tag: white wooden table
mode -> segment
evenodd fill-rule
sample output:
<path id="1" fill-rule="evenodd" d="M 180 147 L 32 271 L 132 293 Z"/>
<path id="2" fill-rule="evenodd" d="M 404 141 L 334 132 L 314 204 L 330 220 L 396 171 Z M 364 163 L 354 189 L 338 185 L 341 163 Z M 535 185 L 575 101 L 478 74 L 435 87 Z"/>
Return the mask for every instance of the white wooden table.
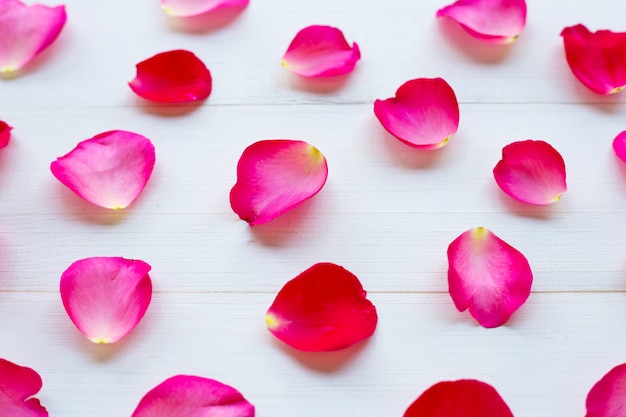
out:
<path id="1" fill-rule="evenodd" d="M 612 367 L 626 361 L 626 169 L 612 153 L 611 140 L 626 127 L 626 93 L 607 98 L 590 93 L 575 80 L 565 63 L 560 30 L 575 23 L 626 32 L 626 3 L 617 1 L 528 0 L 528 26 L 518 41 L 508 48 L 487 47 L 467 37 L 456 25 L 436 20 L 435 11 L 448 3 L 432 0 L 255 0 L 233 20 L 206 29 L 185 27 L 165 17 L 156 0 L 67 1 L 68 23 L 59 39 L 21 78 L 0 81 L 0 118 L 14 127 L 12 142 L 0 155 L 0 357 L 38 370 L 45 383 L 39 397 L 53 417 L 128 417 L 146 391 L 174 374 L 192 374 L 217 379 L 239 389 L 256 407 L 258 417 L 364 417 L 399 416 L 428 387 L 441 380 L 476 378 L 495 386 L 517 417 L 583 417 L 585 396 L 593 384 Z M 265 328 L 264 313 L 283 284 L 315 262 L 336 262 L 357 274 L 379 312 L 379 325 L 372 339 L 351 349 L 331 354 L 303 354 L 284 347 Z M 125 340 L 110 346 L 93 345 L 74 328 L 63 308 L 58 291 L 60 275 L 74 260 L 92 256 L 122 256 L 150 262 L 155 295 L 145 318 Z M 484 330 L 467 314 L 457 313 L 447 292 L 447 244 L 473 226 L 485 226 L 527 255 L 535 276 L 532 296 L 506 326 Z M 315 198 L 273 222 L 252 229 L 231 211 L 228 198 L 240 152 L 254 141 L 271 138 L 303 139 L 318 147 L 328 158 L 330 173 L 326 186 Z M 116 213 L 85 203 L 62 186 L 49 171 L 50 162 L 72 149 L 80 141 L 112 128 L 129 130 L 148 136 L 156 145 L 157 165 L 147 188 L 129 209 Z M 386 133 L 373 115 L 373 100 L 392 96 L 399 85 L 414 77 L 444 77 L 457 92 L 462 113 L 459 132 L 442 151 L 428 153 L 408 148 Z M 543 209 L 516 203 L 499 190 L 491 174 L 504 145 L 520 139 L 543 139 L 560 151 L 566 161 L 569 189 L 558 204 Z M 205 62 L 215 78 L 212 96 L 193 110 L 148 104 L 135 96 L 125 83 L 134 77 L 134 65 L 156 53 L 179 48 L 191 50 Z M 341 84 L 304 82 L 280 67 L 280 58 L 296 32 L 311 23 L 341 27 L 348 40 L 358 42 L 363 56 L 355 72 Z"/>

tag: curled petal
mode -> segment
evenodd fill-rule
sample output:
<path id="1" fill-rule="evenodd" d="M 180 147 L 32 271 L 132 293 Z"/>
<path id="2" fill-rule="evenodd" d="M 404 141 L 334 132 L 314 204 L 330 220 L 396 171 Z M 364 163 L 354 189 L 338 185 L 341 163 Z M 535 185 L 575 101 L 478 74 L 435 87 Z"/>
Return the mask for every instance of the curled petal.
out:
<path id="1" fill-rule="evenodd" d="M 64 6 L 49 7 L 39 4 L 28 6 L 18 0 L 0 0 L 0 73 L 12 73 L 21 69 L 29 63 L 55 40 L 61 31 L 66 21 L 66 12 Z"/>
<path id="2" fill-rule="evenodd" d="M 324 77 L 344 75 L 351 72 L 360 58 L 360 51 L 358 46 L 355 42 L 350 47 L 340 29 L 328 26 L 313 25 L 300 30 L 292 41 L 282 59 L 282 65 L 289 70 L 303 77 Z"/>
<path id="3" fill-rule="evenodd" d="M 165 13 L 173 16 L 182 17 L 190 17 L 212 12 L 224 8 L 244 8 L 249 4 L 249 0 L 161 0 L 161 6 Z"/>
<path id="4" fill-rule="evenodd" d="M 462 312 L 468 309 L 471 315 L 483 326 L 487 328 L 497 327 L 507 322 L 511 316 L 529 297 L 533 278 L 529 263 L 523 254 L 508 244 L 484 227 L 477 227 L 464 232 L 449 245 L 447 253 L 449 265 L 448 274 L 449 293 L 457 309 Z"/>
<path id="5" fill-rule="evenodd" d="M 6 147 L 8 144 L 10 140 L 12 127 L 7 124 L 6 122 L 0 121 L 0 149 Z"/>
<path id="6" fill-rule="evenodd" d="M 446 17 L 455 21 L 471 35 L 479 39 L 493 43 L 503 44 L 514 42 L 525 29 L 527 9 L 525 0 L 460 0 L 437 11 L 437 17 Z"/>
<path id="7" fill-rule="evenodd" d="M 617 93 L 626 87 L 626 32 L 613 32 L 609 30 L 601 30 L 592 33 L 584 26 L 579 24 L 574 26 L 564 28 L 561 33 L 563 39 L 566 58 L 570 69 L 580 82 L 595 93 L 605 95 Z"/>
<path id="8" fill-rule="evenodd" d="M 513 198 L 526 203 L 540 205 L 548 205 L 560 200 L 563 193 L 567 190 L 566 183 L 566 171 L 563 158 L 552 146 L 543 141 L 526 140 L 511 143 L 502 149 L 502 158 L 493 169 L 494 177 L 498 185 L 505 193 Z"/>
<path id="9" fill-rule="evenodd" d="M 330 263 L 317 263 L 285 284 L 266 313 L 266 321 L 269 331 L 277 338 L 293 348 L 304 351 L 332 351 L 346 348 L 372 335 L 377 325 L 377 315 L 375 307 L 366 297 L 366 293 L 357 277 L 343 267 Z"/>
<path id="10" fill-rule="evenodd" d="M 245 399 L 239 391 L 218 381 L 195 376 L 177 375 L 166 380 L 148 392 L 141 400 L 131 417 L 254 417 L 255 413 L 254 406 Z"/>
<path id="11" fill-rule="evenodd" d="M 150 303 L 152 294 L 152 283 L 148 274 L 152 266 L 140 260 L 131 260 L 118 257 L 93 257 L 74 262 L 61 276 L 60 291 L 63 304 L 68 315 L 79 331 L 94 343 L 114 343 L 121 339 L 136 326 L 144 315 Z"/>
<path id="12" fill-rule="evenodd" d="M 626 397 L 626 364 L 622 364 L 613 368 L 596 383 L 589 392 L 586 401 L 587 412 L 586 417 L 622 417 L 626 416 L 626 412 L 624 400 Z"/>
<path id="13" fill-rule="evenodd" d="M 129 82 L 129 86 L 138 96 L 151 101 L 163 103 L 181 103 L 207 99 L 211 92 L 212 86 L 212 77 L 204 63 L 193 53 L 185 50 L 174 50 L 158 54 L 136 65 L 137 74 L 135 78 Z"/>
<path id="14" fill-rule="evenodd" d="M 145 186 L 152 172 L 155 161 L 154 147 L 150 140 L 141 135 L 125 131 L 117 130 L 102 133 L 90 139 L 80 142 L 75 149 L 51 163 L 51 171 L 57 179 L 75 193 L 84 199 L 96 205 L 111 209 L 119 209 L 127 207 L 138 196 Z"/>
<path id="15" fill-rule="evenodd" d="M 318 193 L 325 183 L 328 175 L 328 169 L 325 157 L 317 148 L 303 141 L 289 140 L 265 140 L 254 143 L 245 149 L 239 160 L 237 168 L 237 181 L 230 193 L 230 201 L 233 211 L 252 226 L 258 224 L 265 223 L 290 210 Z"/>
<path id="16" fill-rule="evenodd" d="M 432 386 L 413 402 L 405 413 L 403 417 L 513 417 L 511 410 L 498 393 L 492 386 L 477 380 L 466 379 L 468 380 L 442 381 Z"/>
<path id="17" fill-rule="evenodd" d="M 409 146 L 425 149 L 435 149 L 443 147 L 457 130 L 459 123 L 459 106 L 454 92 L 447 82 L 440 78 L 419 78 L 407 82 L 398 88 L 395 97 L 384 100 L 376 100 L 374 104 L 374 113 L 384 128 L 394 136 Z"/>
<path id="18" fill-rule="evenodd" d="M 42 380 L 39 374 L 31 368 L 20 366 L 4 359 L 0 359 L 0 416 L 23 417 L 48 417 L 48 412 L 40 403 L 38 399 L 31 397 L 39 392 L 42 387 Z"/>
<path id="19" fill-rule="evenodd" d="M 626 162 L 626 131 L 623 131 L 615 137 L 612 144 L 615 153 L 622 161 Z"/>

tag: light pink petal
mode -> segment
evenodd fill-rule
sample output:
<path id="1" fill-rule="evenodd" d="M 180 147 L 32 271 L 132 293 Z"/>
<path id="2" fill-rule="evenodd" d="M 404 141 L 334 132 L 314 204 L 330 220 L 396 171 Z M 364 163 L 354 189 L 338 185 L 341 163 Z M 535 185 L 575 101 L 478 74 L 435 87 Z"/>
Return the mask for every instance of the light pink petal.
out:
<path id="1" fill-rule="evenodd" d="M 60 291 L 63 304 L 68 315 L 79 331 L 94 343 L 113 343 L 121 339 L 135 327 L 144 315 L 150 303 L 152 294 L 152 284 L 148 273 L 152 267 L 143 261 L 126 259 L 119 257 L 93 257 L 74 262 L 61 276 Z"/>
<path id="2" fill-rule="evenodd" d="M 560 200 L 563 193 L 567 190 L 566 183 L 566 171 L 563 158 L 552 146 L 543 141 L 527 140 L 510 143 L 502 149 L 502 158 L 493 169 L 494 177 L 498 185 L 505 193 L 513 198 L 526 203 L 540 205 L 548 205 Z"/>
<path id="3" fill-rule="evenodd" d="M 488 328 L 497 327 L 507 322 L 511 316 L 529 297 L 533 278 L 531 269 L 525 256 L 484 227 L 477 227 L 464 232 L 450 244 L 447 251 L 449 266 L 448 274 L 449 292 L 457 309 L 462 312 L 468 309 L 471 315 L 483 326 Z"/>
<path id="4" fill-rule="evenodd" d="M 129 86 L 136 94 L 145 99 L 163 103 L 177 103 L 188 102 L 206 99 L 210 95 L 212 88 L 212 78 L 209 70 L 199 58 L 191 52 L 184 50 L 174 50 L 160 53 L 136 65 L 137 74 L 135 78 L 129 82 Z"/>
<path id="5" fill-rule="evenodd" d="M 258 224 L 265 223 L 292 209 L 319 192 L 325 183 L 328 175 L 328 169 L 325 157 L 317 148 L 303 141 L 291 140 L 265 140 L 254 143 L 245 149 L 239 160 L 237 168 L 237 181 L 230 193 L 230 201 L 233 211 L 252 226 Z"/>
<path id="6" fill-rule="evenodd" d="M 39 392 L 42 387 L 42 381 L 40 376 L 37 372 L 30 368 L 20 366 L 4 359 L 0 359 L 0 416 L 7 417 L 48 417 L 48 413 L 45 408 L 41 405 L 38 399 L 31 397 Z"/>
<path id="7" fill-rule="evenodd" d="M 155 161 L 155 154 L 154 147 L 149 139 L 141 135 L 125 131 L 117 130 L 102 133 L 90 139 L 80 142 L 75 149 L 51 163 L 51 171 L 58 180 L 82 198 L 96 205 L 111 209 L 119 209 L 127 207 L 138 196 L 145 186 L 152 172 Z"/>
<path id="8" fill-rule="evenodd" d="M 215 11 L 219 9 L 230 7 L 237 8 L 244 8 L 249 4 L 249 0 L 161 0 L 161 7 L 169 15 L 180 17 L 189 17 L 196 16 Z"/>
<path id="9" fill-rule="evenodd" d="M 332 351 L 346 348 L 373 335 L 377 322 L 377 314 L 374 306 L 366 297 L 366 293 L 357 277 L 343 267 L 330 263 L 317 263 L 287 283 L 280 291 L 266 314 L 266 322 L 271 333 L 280 340 L 296 349 L 304 351 Z"/>
<path id="10" fill-rule="evenodd" d="M 586 417 L 626 417 L 626 364 L 622 364 L 613 368 L 594 385 L 589 392 L 586 401 L 587 412 Z"/>
<path id="11" fill-rule="evenodd" d="M 350 47 L 340 29 L 328 26 L 313 25 L 305 28 L 298 32 L 292 41 L 282 59 L 282 65 L 289 70 L 303 77 L 324 77 L 344 75 L 352 71 L 360 57 L 360 51 L 356 42 Z"/>
<path id="12" fill-rule="evenodd" d="M 437 11 L 437 17 L 447 17 L 457 22 L 471 35 L 482 40 L 494 43 L 510 43 L 516 40 L 525 28 L 527 9 L 525 0 L 460 0 Z"/>
<path id="13" fill-rule="evenodd" d="M 0 73 L 10 73 L 20 70 L 51 44 L 58 36 L 66 21 L 65 6 L 48 7 L 40 4 L 28 6 L 18 0 L 0 0 Z"/>
<path id="14" fill-rule="evenodd" d="M 459 106 L 454 92 L 447 82 L 440 78 L 419 78 L 407 82 L 398 88 L 395 97 L 384 100 L 376 100 L 374 104 L 374 113 L 384 128 L 394 136 L 409 146 L 425 149 L 436 149 L 444 146 L 458 129 L 459 121 Z"/>
<path id="15" fill-rule="evenodd" d="M 10 140 L 12 127 L 7 124 L 6 122 L 0 121 L 0 149 L 5 147 L 8 145 Z"/>
<path id="16" fill-rule="evenodd" d="M 512 412 L 496 390 L 490 385 L 479 380 L 469 380 L 446 381 L 439 382 L 428 389 L 406 410 L 404 417 L 513 417 Z"/>
<path id="17" fill-rule="evenodd" d="M 592 33 L 584 26 L 580 24 L 564 28 L 561 34 L 563 38 L 565 53 L 568 64 L 572 72 L 580 82 L 595 93 L 605 95 L 617 93 L 626 87 L 626 32 L 613 32 L 609 30 L 601 30 Z"/>
<path id="18" fill-rule="evenodd" d="M 626 131 L 623 131 L 615 137 L 612 144 L 615 153 L 622 161 L 626 162 Z"/>
<path id="19" fill-rule="evenodd" d="M 148 392 L 141 400 L 131 417 L 254 417 L 255 413 L 254 406 L 245 399 L 240 392 L 233 388 L 215 380 L 195 376 L 177 375 L 166 380 Z"/>

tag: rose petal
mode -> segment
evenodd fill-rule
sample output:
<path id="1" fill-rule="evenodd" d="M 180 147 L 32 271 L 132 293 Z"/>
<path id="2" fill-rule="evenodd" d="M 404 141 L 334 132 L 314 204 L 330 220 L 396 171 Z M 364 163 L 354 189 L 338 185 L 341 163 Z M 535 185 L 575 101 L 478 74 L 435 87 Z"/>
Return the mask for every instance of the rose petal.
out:
<path id="1" fill-rule="evenodd" d="M 425 149 L 436 149 L 444 146 L 458 129 L 459 121 L 459 106 L 454 92 L 447 82 L 440 78 L 419 78 L 407 82 L 398 88 L 395 97 L 384 100 L 376 100 L 374 104 L 374 113 L 384 128 L 394 136 L 409 146 Z"/>
<path id="2" fill-rule="evenodd" d="M 277 338 L 293 348 L 304 351 L 332 351 L 346 348 L 372 335 L 377 325 L 377 315 L 375 307 L 366 297 L 366 293 L 357 277 L 343 267 L 330 263 L 317 263 L 285 284 L 266 313 L 266 321 L 269 331 Z"/>
<path id="3" fill-rule="evenodd" d="M 624 400 L 626 397 L 626 364 L 622 364 L 613 368 L 596 383 L 590 390 L 586 399 L 587 417 L 622 417 L 626 416 L 626 405 Z"/>
<path id="4" fill-rule="evenodd" d="M 481 381 L 468 379 L 469 380 L 443 381 L 432 386 L 413 402 L 405 412 L 404 417 L 513 417 L 511 410 L 498 393 L 492 386 Z"/>
<path id="5" fill-rule="evenodd" d="M 212 12 L 226 7 L 243 8 L 249 4 L 249 0 L 161 0 L 161 8 L 169 15 L 180 17 L 190 17 Z"/>
<path id="6" fill-rule="evenodd" d="M 211 92 L 212 86 L 212 78 L 210 72 L 202 61 L 191 52 L 184 50 L 174 50 L 160 53 L 136 65 L 137 74 L 135 78 L 129 82 L 129 87 L 139 96 L 150 101 L 165 103 L 181 103 L 207 99 Z"/>
<path id="7" fill-rule="evenodd" d="M 626 87 L 626 32 L 613 32 L 609 30 L 601 30 L 592 33 L 584 26 L 579 24 L 574 26 L 564 28 L 561 34 L 563 38 L 565 53 L 568 64 L 572 72 L 580 82 L 595 93 L 605 95 L 617 93 Z"/>
<path id="8" fill-rule="evenodd" d="M 340 29 L 328 26 L 313 25 L 300 30 L 292 41 L 282 59 L 282 65 L 289 70 L 303 77 L 324 77 L 344 75 L 352 71 L 360 57 L 360 51 L 356 42 L 350 47 Z"/>
<path id="9" fill-rule="evenodd" d="M 509 196 L 525 203 L 540 205 L 548 205 L 560 200 L 563 193 L 567 190 L 566 183 L 566 171 L 563 158 L 552 146 L 543 141 L 526 140 L 524 141 L 514 142 L 504 147 L 502 151 L 502 158 L 493 169 L 493 175 L 499 187 Z"/>
<path id="10" fill-rule="evenodd" d="M 460 0 L 437 11 L 437 17 L 446 17 L 457 22 L 471 35 L 479 39 L 493 43 L 501 44 L 514 42 L 525 28 L 527 9 L 525 0 Z"/>
<path id="11" fill-rule="evenodd" d="M 94 343 L 113 343 L 121 339 L 135 327 L 144 315 L 150 303 L 152 294 L 152 284 L 148 273 L 152 267 L 141 260 L 131 260 L 118 257 L 91 257 L 74 262 L 61 276 L 60 289 L 61 296 L 66 312 L 79 331 Z"/>
<path id="12" fill-rule="evenodd" d="M 6 147 L 8 144 L 10 140 L 12 127 L 7 124 L 6 122 L 0 121 L 0 149 Z"/>
<path id="13" fill-rule="evenodd" d="M 447 253 L 449 265 L 448 275 L 449 293 L 457 309 L 462 312 L 469 308 L 470 314 L 483 326 L 488 328 L 497 327 L 507 322 L 511 316 L 529 297 L 533 278 L 531 269 L 525 256 L 484 227 L 477 227 L 464 232 L 449 245 Z"/>
<path id="14" fill-rule="evenodd" d="M 21 69 L 29 63 L 55 40 L 64 26 L 66 19 L 65 6 L 48 7 L 40 4 L 28 6 L 18 0 L 0 0 L 0 73 L 12 73 Z"/>
<path id="15" fill-rule="evenodd" d="M 38 399 L 30 397 L 38 393 L 42 387 L 42 381 L 40 376 L 37 372 L 30 368 L 20 366 L 4 359 L 0 359 L 0 416 L 21 417 L 48 417 L 48 412 L 40 403 Z"/>
<path id="16" fill-rule="evenodd" d="M 145 186 L 152 172 L 155 161 L 154 147 L 150 140 L 138 134 L 125 131 L 118 130 L 101 133 L 90 139 L 80 142 L 75 149 L 51 163 L 51 171 L 58 180 L 78 195 L 91 203 L 105 208 L 118 209 L 127 207 L 138 196 Z"/>
<path id="17" fill-rule="evenodd" d="M 252 226 L 258 224 L 265 223 L 290 210 L 317 194 L 324 185 L 328 175 L 328 169 L 325 157 L 318 149 L 303 141 L 289 140 L 265 140 L 254 143 L 245 149 L 239 160 L 237 168 L 237 181 L 230 193 L 230 201 L 233 211 Z"/>
<path id="18" fill-rule="evenodd" d="M 623 131 L 615 137 L 612 144 L 615 153 L 622 161 L 626 162 L 626 131 Z"/>
<path id="19" fill-rule="evenodd" d="M 249 417 L 254 417 L 255 413 L 254 406 L 245 399 L 236 389 L 215 380 L 195 376 L 177 375 L 166 380 L 148 392 L 141 400 L 131 417 Z"/>

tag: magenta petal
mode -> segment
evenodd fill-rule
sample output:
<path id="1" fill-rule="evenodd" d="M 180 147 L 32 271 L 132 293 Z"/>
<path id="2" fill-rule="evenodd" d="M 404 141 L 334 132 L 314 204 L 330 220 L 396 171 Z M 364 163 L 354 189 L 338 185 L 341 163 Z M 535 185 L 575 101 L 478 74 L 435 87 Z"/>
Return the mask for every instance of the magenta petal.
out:
<path id="1" fill-rule="evenodd" d="M 565 53 L 568 64 L 572 72 L 580 82 L 595 93 L 605 95 L 617 93 L 626 87 L 626 32 L 614 32 L 607 30 L 601 30 L 592 33 L 584 26 L 579 24 L 574 26 L 564 28 L 561 34 L 563 38 Z"/>
<path id="2" fill-rule="evenodd" d="M 199 58 L 191 52 L 184 50 L 174 50 L 158 54 L 136 65 L 137 74 L 135 78 L 129 82 L 129 86 L 136 94 L 145 99 L 163 103 L 177 103 L 188 102 L 206 99 L 210 95 L 212 88 L 212 78 L 209 70 Z"/>
<path id="3" fill-rule="evenodd" d="M 18 0 L 0 0 L 0 73 L 10 73 L 20 70 L 51 44 L 58 36 L 66 21 L 65 6 L 48 7 L 40 4 L 28 6 Z"/>
<path id="4" fill-rule="evenodd" d="M 384 128 L 394 136 L 409 146 L 425 149 L 436 149 L 445 145 L 458 129 L 459 121 L 459 106 L 454 92 L 447 82 L 440 78 L 419 78 L 407 82 L 398 88 L 395 97 L 384 100 L 376 100 L 374 104 L 374 113 Z"/>
<path id="5" fill-rule="evenodd" d="M 258 224 L 265 223 L 290 210 L 318 193 L 325 183 L 328 175 L 328 169 L 325 157 L 317 148 L 303 141 L 289 140 L 265 140 L 254 143 L 245 149 L 239 160 L 237 168 L 237 181 L 230 193 L 230 201 L 233 211 L 252 226 Z"/>
<path id="6" fill-rule="evenodd" d="M 190 17 L 212 12 L 220 9 L 229 7 L 238 8 L 244 8 L 249 4 L 249 0 L 161 0 L 161 6 L 166 13 L 173 16 L 182 17 Z"/>
<path id="7" fill-rule="evenodd" d="M 493 175 L 498 185 L 505 193 L 513 198 L 526 203 L 540 205 L 548 205 L 560 200 L 563 193 L 567 190 L 566 183 L 566 170 L 563 158 L 552 146 L 543 141 L 526 140 L 511 143 L 502 149 L 502 158 L 493 169 Z"/>
<path id="8" fill-rule="evenodd" d="M 282 59 L 282 65 L 289 70 L 303 77 L 324 77 L 344 75 L 352 71 L 360 57 L 360 51 L 356 42 L 350 47 L 340 29 L 328 26 L 313 25 L 305 28 L 298 32 L 292 41 Z"/>
<path id="9" fill-rule="evenodd" d="M 148 274 L 152 266 L 140 260 L 131 260 L 118 257 L 93 257 L 74 262 L 61 276 L 60 291 L 64 307 L 69 317 L 79 330 L 90 340 L 95 343 L 113 343 L 121 339 L 135 327 L 144 315 L 150 303 L 152 294 L 152 284 Z"/>
<path id="10" fill-rule="evenodd" d="M 626 162 L 626 131 L 623 131 L 615 137 L 612 144 L 615 153 L 622 161 Z"/>
<path id="11" fill-rule="evenodd" d="M 437 11 L 437 17 L 447 17 L 457 22 L 471 35 L 482 40 L 494 43 L 510 43 L 516 40 L 525 28 L 527 9 L 525 0 L 460 0 Z"/>
<path id="12" fill-rule="evenodd" d="M 589 392 L 586 401 L 587 412 L 586 417 L 626 417 L 626 405 L 625 401 L 626 395 L 626 364 L 622 364 L 613 368 L 596 383 Z"/>
<path id="13" fill-rule="evenodd" d="M 0 121 L 0 149 L 5 147 L 8 145 L 10 140 L 12 127 L 7 124 L 6 122 Z"/>
<path id="14" fill-rule="evenodd" d="M 152 172 L 155 161 L 155 154 L 154 147 L 150 140 L 138 134 L 125 131 L 117 130 L 102 133 L 90 139 L 80 142 L 75 149 L 51 163 L 51 171 L 58 180 L 82 198 L 96 205 L 111 209 L 119 209 L 127 207 L 138 196 L 145 186 Z"/>
<path id="15" fill-rule="evenodd" d="M 166 380 L 148 392 L 141 400 L 131 417 L 254 417 L 255 413 L 254 406 L 245 399 L 240 392 L 233 388 L 215 380 L 195 376 L 177 375 Z"/>
<path id="16" fill-rule="evenodd" d="M 483 326 L 488 328 L 497 327 L 507 322 L 511 316 L 529 297 L 533 278 L 531 269 L 525 256 L 484 227 L 477 227 L 464 232 L 450 244 L 447 251 L 449 266 L 448 274 L 449 292 L 456 307 L 461 312 L 469 309 L 470 314 Z"/>
<path id="17" fill-rule="evenodd" d="M 31 397 L 39 392 L 42 387 L 42 381 L 40 376 L 37 372 L 30 368 L 17 365 L 4 359 L 0 359 L 0 416 L 7 417 L 48 417 L 48 412 L 40 403 L 38 399 Z"/>

